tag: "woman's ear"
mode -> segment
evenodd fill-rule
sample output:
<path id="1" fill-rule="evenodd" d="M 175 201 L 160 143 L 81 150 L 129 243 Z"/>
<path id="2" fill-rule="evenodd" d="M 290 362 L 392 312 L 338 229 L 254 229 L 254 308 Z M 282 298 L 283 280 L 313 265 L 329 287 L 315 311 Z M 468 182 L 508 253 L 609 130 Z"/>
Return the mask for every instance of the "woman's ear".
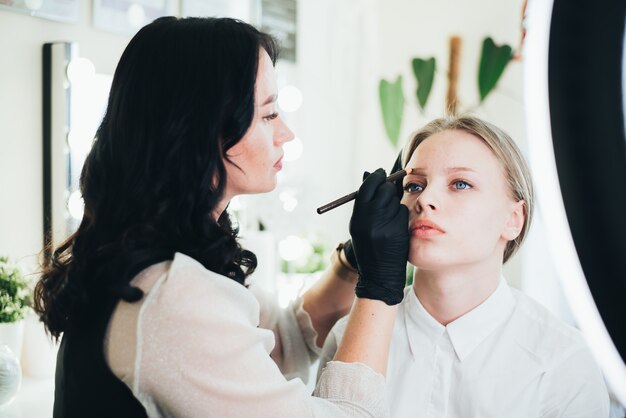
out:
<path id="1" fill-rule="evenodd" d="M 511 241 L 518 237 L 521 232 L 523 228 L 526 214 L 526 204 L 524 200 L 522 200 L 515 202 L 511 202 L 510 207 L 509 216 L 502 233 L 502 237 L 507 241 Z"/>

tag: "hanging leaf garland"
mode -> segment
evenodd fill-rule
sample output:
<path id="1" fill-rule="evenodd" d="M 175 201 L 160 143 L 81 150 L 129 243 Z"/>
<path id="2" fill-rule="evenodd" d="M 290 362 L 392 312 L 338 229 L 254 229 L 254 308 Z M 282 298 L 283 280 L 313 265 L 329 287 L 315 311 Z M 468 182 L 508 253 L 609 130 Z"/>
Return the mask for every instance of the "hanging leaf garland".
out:
<path id="1" fill-rule="evenodd" d="M 432 57 L 428 59 L 414 58 L 412 61 L 413 72 L 417 81 L 417 87 L 416 94 L 419 105 L 423 113 L 433 84 L 436 65 L 435 57 Z"/>
<path id="2" fill-rule="evenodd" d="M 481 104 L 497 84 L 506 67 L 513 57 L 513 49 L 508 45 L 496 45 L 491 37 L 486 37 L 483 42 L 478 73 L 478 84 Z M 397 147 L 403 115 L 405 100 L 402 88 L 402 76 L 400 75 L 392 82 L 382 79 L 379 83 L 379 97 L 385 130 L 388 138 L 393 147 Z M 432 57 L 427 59 L 417 58 L 412 59 L 412 69 L 417 81 L 416 95 L 418 104 L 423 113 L 433 86 L 436 64 L 436 58 Z"/>
<path id="3" fill-rule="evenodd" d="M 379 85 L 379 97 L 385 130 L 390 141 L 394 148 L 397 146 L 399 137 L 403 114 L 405 100 L 402 89 L 402 77 L 400 74 L 393 83 L 381 78 Z"/>
<path id="4" fill-rule="evenodd" d="M 500 46 L 496 45 L 490 37 L 486 37 L 483 42 L 478 77 L 478 82 L 480 97 L 482 103 L 489 93 L 494 89 L 506 66 L 513 57 L 512 48 L 507 44 Z"/>

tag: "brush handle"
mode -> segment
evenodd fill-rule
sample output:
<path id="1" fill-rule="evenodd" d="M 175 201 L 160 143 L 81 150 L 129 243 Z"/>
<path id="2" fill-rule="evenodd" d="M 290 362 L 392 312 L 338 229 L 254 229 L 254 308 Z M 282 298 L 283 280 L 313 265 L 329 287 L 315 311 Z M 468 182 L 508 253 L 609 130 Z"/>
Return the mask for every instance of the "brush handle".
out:
<path id="1" fill-rule="evenodd" d="M 352 192 L 329 203 L 316 209 L 318 214 L 322 214 L 330 210 L 342 205 L 355 199 L 358 192 Z"/>
<path id="2" fill-rule="evenodd" d="M 355 191 L 337 199 L 316 209 L 318 214 L 322 214 L 330 210 L 342 205 L 355 199 L 358 193 Z M 392 174 L 386 178 L 386 182 L 393 182 L 402 178 L 407 174 L 407 170 L 401 170 Z"/>

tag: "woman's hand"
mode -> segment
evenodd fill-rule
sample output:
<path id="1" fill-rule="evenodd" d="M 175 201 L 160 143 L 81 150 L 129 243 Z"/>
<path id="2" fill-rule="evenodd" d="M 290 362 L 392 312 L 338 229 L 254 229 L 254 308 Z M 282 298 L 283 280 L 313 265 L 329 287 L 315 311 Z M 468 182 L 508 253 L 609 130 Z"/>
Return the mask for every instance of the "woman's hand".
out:
<path id="1" fill-rule="evenodd" d="M 335 356 L 335 361 L 363 363 L 385 376 L 388 360 L 389 347 L 398 304 L 402 301 L 406 278 L 406 268 L 409 240 L 407 207 L 400 204 L 395 185 L 386 181 L 385 171 L 379 169 L 366 178 L 358 191 L 350 224 L 350 231 L 352 238 L 352 245 L 358 267 L 359 277 L 356 289 L 357 298 L 352 308 L 343 338 Z"/>
<path id="2" fill-rule="evenodd" d="M 359 279 L 356 289 L 357 297 L 384 301 L 388 305 L 394 305 L 401 302 L 406 281 L 406 265 L 408 257 L 409 240 L 407 207 L 401 204 L 394 184 L 385 181 L 386 175 L 383 169 L 379 169 L 366 177 L 358 191 L 350 223 L 350 232 L 359 272 Z"/>

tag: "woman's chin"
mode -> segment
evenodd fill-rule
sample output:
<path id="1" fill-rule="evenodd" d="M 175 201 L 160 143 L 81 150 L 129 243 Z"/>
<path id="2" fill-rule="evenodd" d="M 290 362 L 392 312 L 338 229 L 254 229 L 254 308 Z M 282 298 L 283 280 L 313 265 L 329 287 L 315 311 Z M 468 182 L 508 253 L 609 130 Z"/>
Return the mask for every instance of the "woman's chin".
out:
<path id="1" fill-rule="evenodd" d="M 446 267 L 449 263 L 449 258 L 440 256 L 433 254 L 421 252 L 416 253 L 414 252 L 410 252 L 408 261 L 417 268 L 425 270 L 434 270 Z"/>
<path id="2" fill-rule="evenodd" d="M 277 186 L 277 180 L 275 176 L 269 183 L 264 191 L 260 193 L 266 193 L 271 192 L 275 190 Z"/>
<path id="3" fill-rule="evenodd" d="M 259 190 L 255 193 L 258 194 L 262 194 L 271 192 L 275 190 L 277 186 L 277 182 L 273 182 L 269 184 L 259 188 Z"/>
<path id="4" fill-rule="evenodd" d="M 275 190 L 277 186 L 276 176 L 261 183 L 256 184 L 252 187 L 249 187 L 243 194 L 253 195 L 254 194 L 262 194 L 271 192 Z"/>

